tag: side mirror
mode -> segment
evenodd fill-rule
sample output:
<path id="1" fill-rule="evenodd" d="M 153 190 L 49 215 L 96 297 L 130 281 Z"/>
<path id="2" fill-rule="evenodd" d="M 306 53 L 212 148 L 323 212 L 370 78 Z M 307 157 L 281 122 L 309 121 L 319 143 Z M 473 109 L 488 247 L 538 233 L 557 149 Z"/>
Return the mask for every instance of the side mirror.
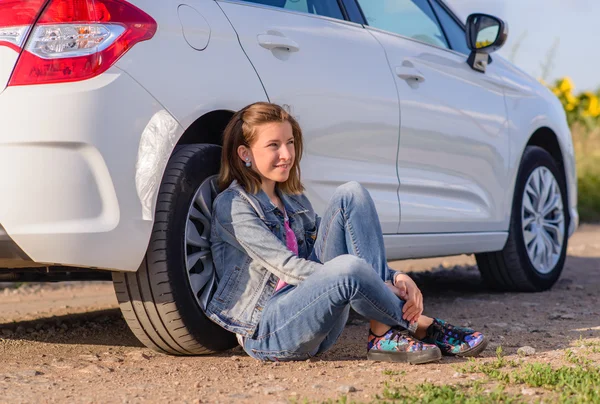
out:
<path id="1" fill-rule="evenodd" d="M 484 73 L 488 64 L 491 60 L 489 54 L 498 50 L 505 44 L 508 36 L 508 26 L 504 21 L 491 15 L 476 13 L 468 16 L 466 26 L 466 34 L 468 46 L 472 51 L 468 59 L 469 65 L 475 70 Z"/>

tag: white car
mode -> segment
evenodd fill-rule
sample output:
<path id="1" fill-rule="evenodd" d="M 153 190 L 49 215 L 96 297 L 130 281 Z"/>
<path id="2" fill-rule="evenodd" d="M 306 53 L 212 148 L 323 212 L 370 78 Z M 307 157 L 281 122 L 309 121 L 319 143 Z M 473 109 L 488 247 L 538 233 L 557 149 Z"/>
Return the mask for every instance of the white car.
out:
<path id="1" fill-rule="evenodd" d="M 50 280 L 112 277 L 124 316 L 137 337 L 149 347 L 171 354 L 197 354 L 223 350 L 235 344 L 234 337 L 206 319 L 202 310 L 215 283 L 208 241 L 211 200 L 215 193 L 212 180 L 219 169 L 222 132 L 233 112 L 250 103 L 268 100 L 288 107 L 303 127 L 306 147 L 301 170 L 309 198 L 320 213 L 337 185 L 356 179 L 372 193 L 380 217 L 389 260 L 474 253 L 483 277 L 495 289 L 537 292 L 552 287 L 563 269 L 568 238 L 578 226 L 576 179 L 573 146 L 563 110 L 557 99 L 543 86 L 493 52 L 505 43 L 507 31 L 504 21 L 482 14 L 472 14 L 464 25 L 441 0 L 93 0 L 1 0 L 0 9 L 0 279 Z"/>

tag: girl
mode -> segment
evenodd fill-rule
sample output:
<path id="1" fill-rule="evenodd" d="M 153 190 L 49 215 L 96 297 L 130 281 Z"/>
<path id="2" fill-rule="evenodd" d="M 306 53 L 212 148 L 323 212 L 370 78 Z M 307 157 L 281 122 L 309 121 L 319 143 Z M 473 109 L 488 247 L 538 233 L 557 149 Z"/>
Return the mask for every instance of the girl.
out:
<path id="1" fill-rule="evenodd" d="M 455 327 L 443 321 L 422 315 L 423 299 L 420 291 L 410 277 L 387 267 L 382 232 L 374 204 L 367 190 L 354 181 L 336 189 L 322 219 L 317 215 L 303 192 L 299 165 L 303 150 L 302 133 L 297 121 L 278 105 L 257 102 L 235 113 L 225 130 L 219 186 L 223 190 L 214 201 L 211 237 L 211 248 L 219 282 L 217 289 L 207 308 L 207 316 L 238 336 L 238 340 L 246 352 L 254 358 L 273 361 L 302 360 L 327 351 L 339 337 L 346 323 L 351 308 L 371 321 L 367 344 L 367 359 L 418 364 L 439 360 L 442 355 L 476 356 L 486 347 L 487 341 L 481 333 L 465 328 Z"/>

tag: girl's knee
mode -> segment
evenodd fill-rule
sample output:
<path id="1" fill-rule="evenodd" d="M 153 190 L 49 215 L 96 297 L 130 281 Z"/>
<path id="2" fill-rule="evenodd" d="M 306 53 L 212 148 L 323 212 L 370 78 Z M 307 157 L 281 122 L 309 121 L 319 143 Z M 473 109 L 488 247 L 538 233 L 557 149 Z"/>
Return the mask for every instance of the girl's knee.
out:
<path id="1" fill-rule="evenodd" d="M 368 194 L 368 192 L 359 182 L 355 181 L 350 181 L 338 187 L 334 193 L 338 196 L 360 196 L 358 197 L 364 196 Z"/>
<path id="2" fill-rule="evenodd" d="M 351 279 L 361 278 L 367 276 L 377 275 L 374 269 L 363 259 L 350 254 L 346 254 L 337 257 L 326 264 L 331 266 L 331 270 L 339 277 Z"/>

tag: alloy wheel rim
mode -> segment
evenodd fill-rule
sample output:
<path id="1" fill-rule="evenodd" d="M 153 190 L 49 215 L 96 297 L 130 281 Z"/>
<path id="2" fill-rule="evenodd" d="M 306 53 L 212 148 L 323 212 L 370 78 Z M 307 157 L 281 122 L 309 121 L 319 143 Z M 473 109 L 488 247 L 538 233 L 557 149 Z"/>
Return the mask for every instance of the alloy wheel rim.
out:
<path id="1" fill-rule="evenodd" d="M 550 170 L 545 167 L 538 167 L 532 172 L 527 180 L 523 196 L 521 217 L 523 237 L 530 261 L 536 271 L 542 274 L 548 274 L 554 269 L 561 256 L 564 240 L 565 218 L 561 192 L 558 182 Z"/>

